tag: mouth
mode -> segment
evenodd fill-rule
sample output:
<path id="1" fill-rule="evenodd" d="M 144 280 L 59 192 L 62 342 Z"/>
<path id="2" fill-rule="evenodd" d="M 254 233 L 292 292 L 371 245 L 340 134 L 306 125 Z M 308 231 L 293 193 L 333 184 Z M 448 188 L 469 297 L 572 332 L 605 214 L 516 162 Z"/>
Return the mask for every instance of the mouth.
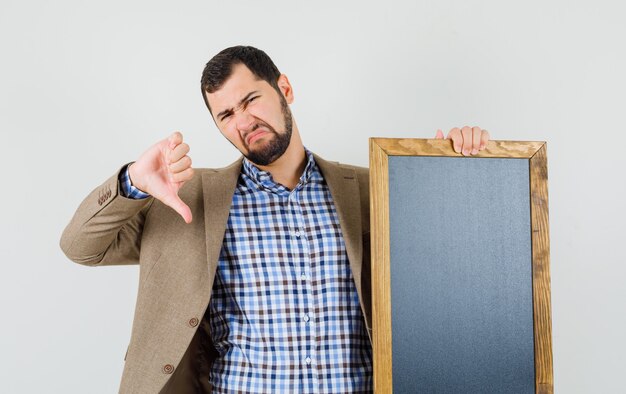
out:
<path id="1" fill-rule="evenodd" d="M 251 133 L 246 136 L 246 144 L 249 145 L 264 135 L 268 133 L 265 129 L 260 128 L 255 131 Z"/>

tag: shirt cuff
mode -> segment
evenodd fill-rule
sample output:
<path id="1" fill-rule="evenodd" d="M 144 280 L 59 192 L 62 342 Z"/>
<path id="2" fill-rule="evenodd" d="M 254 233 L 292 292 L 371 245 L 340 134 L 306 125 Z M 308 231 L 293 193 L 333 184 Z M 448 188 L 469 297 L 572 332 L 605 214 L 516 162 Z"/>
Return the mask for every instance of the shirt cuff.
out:
<path id="1" fill-rule="evenodd" d="M 132 185 L 129 173 L 129 169 L 130 163 L 120 171 L 119 178 L 121 193 L 124 197 L 132 199 L 144 199 L 150 197 L 150 194 L 144 192 Z"/>

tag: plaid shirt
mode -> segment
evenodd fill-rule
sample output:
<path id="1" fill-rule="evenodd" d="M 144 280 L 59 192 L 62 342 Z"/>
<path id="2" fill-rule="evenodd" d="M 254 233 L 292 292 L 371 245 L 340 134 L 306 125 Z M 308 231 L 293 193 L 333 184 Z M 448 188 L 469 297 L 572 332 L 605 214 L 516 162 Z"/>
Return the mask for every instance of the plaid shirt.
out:
<path id="1" fill-rule="evenodd" d="M 129 174 L 129 169 L 130 163 L 120 172 L 119 179 L 121 186 L 121 194 L 125 197 L 135 199 L 143 199 L 149 197 L 150 195 L 144 192 L 132 185 Z"/>
<path id="2" fill-rule="evenodd" d="M 212 367 L 210 377 L 214 392 L 277 393 L 289 392 L 308 393 L 347 393 L 372 391 L 372 371 L 371 350 L 335 207 L 328 187 L 311 153 L 307 150 L 307 165 L 298 185 L 292 191 L 274 182 L 270 173 L 262 171 L 245 159 L 231 206 L 210 303 L 210 323 L 213 342 L 219 354 Z"/>

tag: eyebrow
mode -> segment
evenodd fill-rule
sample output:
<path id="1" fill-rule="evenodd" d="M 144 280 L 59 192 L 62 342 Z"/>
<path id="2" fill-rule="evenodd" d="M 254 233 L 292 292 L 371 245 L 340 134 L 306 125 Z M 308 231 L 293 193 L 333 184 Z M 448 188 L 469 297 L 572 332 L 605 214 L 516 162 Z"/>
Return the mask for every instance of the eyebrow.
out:
<path id="1" fill-rule="evenodd" d="M 216 118 L 220 120 L 225 115 L 233 112 L 233 108 L 229 108 L 224 110 L 217 114 Z M 248 99 L 248 98 L 254 94 L 258 93 L 258 91 L 253 91 L 249 93 L 246 96 L 240 100 L 237 107 L 239 107 L 243 105 Z"/>

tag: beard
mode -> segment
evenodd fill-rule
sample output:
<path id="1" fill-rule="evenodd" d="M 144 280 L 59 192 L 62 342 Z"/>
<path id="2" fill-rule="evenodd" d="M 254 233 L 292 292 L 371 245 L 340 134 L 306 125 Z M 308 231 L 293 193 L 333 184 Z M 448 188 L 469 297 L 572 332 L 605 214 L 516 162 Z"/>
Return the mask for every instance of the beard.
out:
<path id="1" fill-rule="evenodd" d="M 281 108 L 285 128 L 284 132 L 279 133 L 271 126 L 264 122 L 255 125 L 251 132 L 262 126 L 267 129 L 270 139 L 267 143 L 255 149 L 248 147 L 248 153 L 243 155 L 254 164 L 265 166 L 271 164 L 283 155 L 289 146 L 292 134 L 293 122 L 291 112 L 284 97 L 280 94 Z"/>

